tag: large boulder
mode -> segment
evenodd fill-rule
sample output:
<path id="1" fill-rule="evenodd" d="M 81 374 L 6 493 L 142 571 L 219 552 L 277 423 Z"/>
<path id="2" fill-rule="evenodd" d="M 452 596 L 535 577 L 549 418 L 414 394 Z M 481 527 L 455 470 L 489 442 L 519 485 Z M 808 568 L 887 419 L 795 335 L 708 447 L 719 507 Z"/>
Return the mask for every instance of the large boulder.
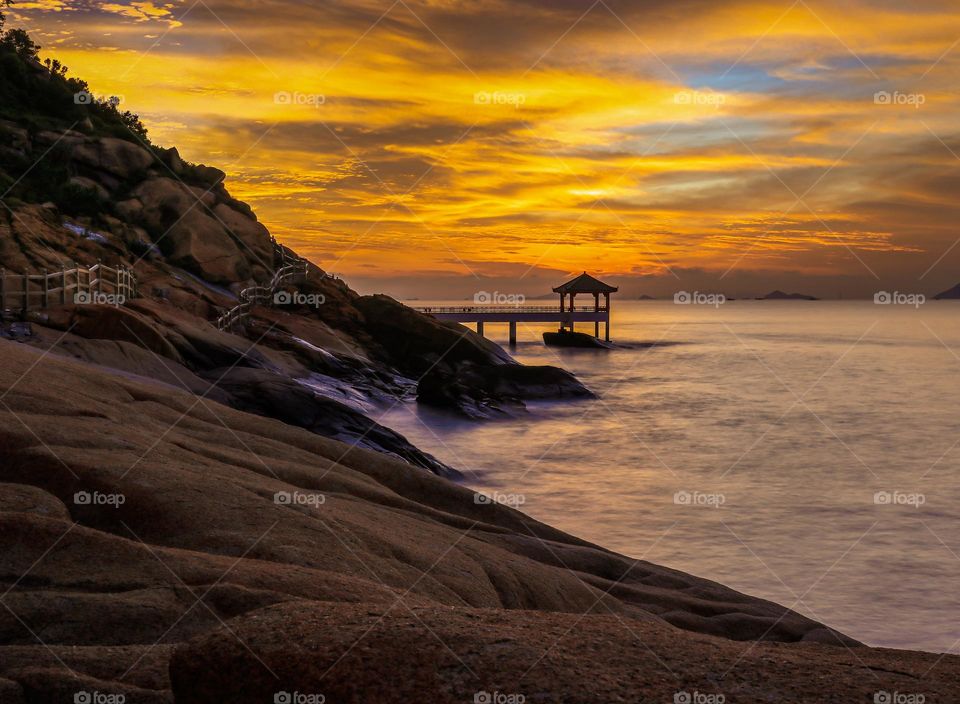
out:
<path id="1" fill-rule="evenodd" d="M 355 300 L 353 305 L 363 313 L 365 330 L 381 348 L 391 364 L 412 378 L 419 378 L 437 365 L 453 366 L 465 360 L 480 364 L 493 365 L 514 363 L 511 357 L 498 346 L 458 324 L 448 324 L 422 314 L 385 295 L 362 296 Z"/>
<path id="2" fill-rule="evenodd" d="M 123 179 L 128 179 L 145 171 L 157 161 L 154 155 L 146 149 L 136 144 L 122 139 L 106 137 L 98 140 L 87 140 L 78 144 L 73 148 L 72 157 L 75 161 L 92 168 L 98 169 Z"/>
<path id="3" fill-rule="evenodd" d="M 132 193 L 141 207 L 130 207 L 126 212 L 139 213 L 141 221 L 154 237 L 155 241 L 171 263 L 178 265 L 211 282 L 229 284 L 249 279 L 251 274 L 247 259 L 233 238 L 202 202 L 188 187 L 171 178 L 155 177 L 142 182 Z"/>

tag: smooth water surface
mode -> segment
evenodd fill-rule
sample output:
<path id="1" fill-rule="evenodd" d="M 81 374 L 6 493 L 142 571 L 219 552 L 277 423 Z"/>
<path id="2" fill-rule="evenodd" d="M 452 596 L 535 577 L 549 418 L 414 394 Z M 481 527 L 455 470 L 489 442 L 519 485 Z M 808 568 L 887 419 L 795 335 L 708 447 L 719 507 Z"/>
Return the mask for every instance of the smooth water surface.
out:
<path id="1" fill-rule="evenodd" d="M 571 371 L 600 396 L 598 400 L 534 405 L 523 419 L 480 424 L 463 422 L 412 406 L 391 409 L 380 421 L 467 474 L 467 484 L 489 493 L 519 494 L 525 502 L 520 508 L 532 517 L 619 552 L 712 579 L 742 591 L 782 603 L 872 645 L 943 651 L 960 646 L 960 431 L 957 408 L 960 374 L 960 302 L 930 302 L 918 308 L 858 302 L 729 302 L 718 307 L 614 300 L 613 341 L 637 347 L 610 351 L 547 349 L 539 339 L 545 327 L 521 329 L 515 358 L 527 364 L 556 364 Z M 486 335 L 506 345 L 506 326 L 487 325 Z"/>

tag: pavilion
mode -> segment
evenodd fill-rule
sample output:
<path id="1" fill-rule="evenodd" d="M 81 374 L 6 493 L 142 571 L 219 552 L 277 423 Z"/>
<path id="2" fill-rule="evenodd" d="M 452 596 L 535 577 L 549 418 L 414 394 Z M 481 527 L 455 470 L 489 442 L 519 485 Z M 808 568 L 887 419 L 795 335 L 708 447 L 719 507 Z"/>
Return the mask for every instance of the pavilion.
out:
<path id="1" fill-rule="evenodd" d="M 414 309 L 439 319 L 463 323 L 475 323 L 478 335 L 484 336 L 485 324 L 504 323 L 509 324 L 509 341 L 512 346 L 516 344 L 518 323 L 558 323 L 561 330 L 573 330 L 576 322 L 595 322 L 594 337 L 599 338 L 600 322 L 605 324 L 605 340 L 610 342 L 610 294 L 619 290 L 585 273 L 553 289 L 555 293 L 560 293 L 560 307 L 519 304 L 511 305 L 436 306 L 418 307 Z M 594 305 L 575 307 L 575 297 L 579 294 L 594 295 Z M 568 307 L 565 299 L 569 294 L 570 299 Z M 600 298 L 601 293 L 605 298 L 601 305 Z"/>
<path id="2" fill-rule="evenodd" d="M 581 294 L 592 295 L 594 299 L 594 312 L 599 315 L 594 319 L 595 327 L 594 337 L 599 338 L 600 313 L 606 313 L 603 317 L 605 324 L 605 340 L 610 341 L 610 294 L 617 292 L 618 288 L 598 280 L 584 271 L 582 274 L 552 290 L 560 295 L 561 330 L 565 328 L 565 324 L 569 323 L 569 330 L 574 331 L 574 317 L 564 318 L 564 313 L 568 310 L 572 312 L 576 311 L 575 302 L 576 295 Z M 566 296 L 569 296 L 569 309 L 566 305 Z M 600 295 L 604 295 L 604 301 L 601 306 Z"/>

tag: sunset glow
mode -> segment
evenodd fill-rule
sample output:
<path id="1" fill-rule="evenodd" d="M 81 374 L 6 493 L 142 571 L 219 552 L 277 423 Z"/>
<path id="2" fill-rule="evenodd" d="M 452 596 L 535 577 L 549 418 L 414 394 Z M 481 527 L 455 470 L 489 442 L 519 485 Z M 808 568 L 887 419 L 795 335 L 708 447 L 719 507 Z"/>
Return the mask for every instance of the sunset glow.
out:
<path id="1" fill-rule="evenodd" d="M 177 146 L 185 158 L 223 168 L 232 194 L 249 202 L 274 234 L 363 290 L 408 295 L 466 294 L 484 284 L 535 294 L 584 269 L 619 282 L 625 292 L 660 294 L 684 284 L 747 295 L 782 285 L 824 294 L 864 295 L 882 286 L 937 291 L 960 280 L 956 193 L 960 148 L 956 127 L 960 16 L 952 2 L 925 2 L 922 10 L 894 2 L 710 2 L 691 0 L 670 3 L 417 0 L 312 3 L 293 1 L 112 2 L 94 6 L 76 0 L 17 2 L 10 23 L 28 28 L 49 58 L 58 58 L 100 94 L 124 96 L 125 107 L 140 114 L 156 143 Z"/>

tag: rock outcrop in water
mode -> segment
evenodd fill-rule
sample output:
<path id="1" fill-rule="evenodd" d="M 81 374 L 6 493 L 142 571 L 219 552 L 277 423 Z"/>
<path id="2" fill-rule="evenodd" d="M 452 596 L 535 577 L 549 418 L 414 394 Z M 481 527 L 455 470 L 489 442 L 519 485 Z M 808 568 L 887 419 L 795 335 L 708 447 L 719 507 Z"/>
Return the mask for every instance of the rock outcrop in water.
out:
<path id="1" fill-rule="evenodd" d="M 957 285 L 934 296 L 934 300 L 953 300 L 960 299 L 960 284 Z"/>

